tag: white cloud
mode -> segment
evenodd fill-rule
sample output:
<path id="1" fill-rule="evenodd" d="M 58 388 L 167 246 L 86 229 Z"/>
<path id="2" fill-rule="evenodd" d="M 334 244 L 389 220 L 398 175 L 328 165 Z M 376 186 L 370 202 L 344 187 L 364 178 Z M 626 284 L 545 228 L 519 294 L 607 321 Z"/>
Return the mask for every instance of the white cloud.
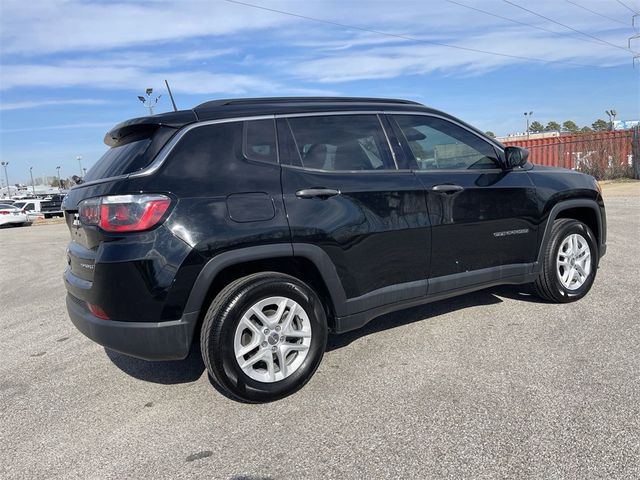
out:
<path id="1" fill-rule="evenodd" d="M 30 101 L 8 102 L 4 102 L 0 103 L 0 110 L 12 110 L 36 108 L 51 106 L 70 105 L 99 105 L 106 104 L 107 100 L 97 99 L 62 99 L 60 100 L 36 100 Z"/>
<path id="2" fill-rule="evenodd" d="M 278 89 L 278 85 L 273 82 L 246 75 L 197 71 L 159 72 L 131 66 L 126 67 L 104 63 L 104 66 L 94 65 L 83 66 L 22 64 L 4 65 L 0 79 L 0 89 L 6 90 L 17 87 L 87 87 L 105 89 L 143 90 L 149 85 L 162 85 L 165 78 L 170 79 L 173 91 L 197 94 L 215 93 L 234 94 L 243 94 L 249 91 L 269 91 Z"/>
<path id="3" fill-rule="evenodd" d="M 546 63 L 528 59 L 541 59 L 557 65 L 569 64 L 590 66 L 596 68 L 629 64 L 632 56 L 627 52 L 605 45 L 576 38 L 564 38 L 560 40 L 555 36 L 538 31 L 531 31 L 522 26 L 510 26 L 481 32 L 469 33 L 455 40 L 444 38 L 431 40 L 436 42 L 456 45 L 463 48 L 459 49 L 431 43 L 429 39 L 422 41 L 398 43 L 394 42 L 390 45 L 371 45 L 366 42 L 348 45 L 344 48 L 337 48 L 335 41 L 331 43 L 333 49 L 322 48 L 305 58 L 298 59 L 292 67 L 294 74 L 300 78 L 325 83 L 332 83 L 359 80 L 391 78 L 412 74 L 421 75 L 436 71 L 457 72 L 464 74 L 485 72 L 509 64 L 535 63 L 544 65 Z M 614 43 L 620 39 L 615 34 L 603 34 L 599 37 Z M 481 53 L 477 50 L 499 52 L 505 56 Z"/>
<path id="4" fill-rule="evenodd" d="M 449 73 L 476 74 L 511 64 L 521 64 L 527 60 L 485 54 L 425 43 L 431 41 L 502 53 L 508 55 L 598 66 L 613 66 L 631 62 L 631 54 L 596 42 L 496 0 L 485 0 L 482 8 L 517 20 L 560 32 L 562 36 L 511 23 L 443 1 L 435 2 L 414 1 L 395 3 L 385 1 L 351 2 L 330 1 L 301 3 L 291 0 L 272 2 L 253 0 L 257 4 L 336 22 L 356 25 L 417 38 L 423 42 L 414 42 L 333 25 L 324 24 L 220 1 L 157 1 L 141 3 L 112 2 L 107 5 L 76 0 L 30 2 L 2 0 L 0 24 L 3 66 L 0 76 L 0 90 L 22 87 L 87 88 L 139 90 L 151 85 L 161 85 L 166 77 L 177 93 L 238 95 L 320 90 L 313 85 L 360 80 L 390 78 L 406 75 L 423 75 L 439 70 Z M 532 9 L 616 44 L 624 45 L 631 32 L 616 23 L 570 5 L 549 0 L 540 0 Z M 629 16 L 612 2 L 606 5 L 594 0 L 581 0 L 585 6 L 623 20 Z M 200 46 L 207 38 L 215 41 L 215 47 L 191 49 L 178 42 L 197 39 Z M 261 56 L 262 48 L 268 48 L 268 52 Z M 473 6 L 471 0 L 459 0 Z"/>
<path id="5" fill-rule="evenodd" d="M 134 3 L 118 1 L 103 3 L 91 3 L 74 0 L 51 1 L 43 0 L 25 2 L 21 0 L 2 0 L 2 48 L 4 53 L 37 54 L 56 52 L 97 50 L 131 46 L 211 35 L 223 35 L 245 30 L 262 29 L 291 22 L 286 18 L 217 1 L 197 0 L 172 2 L 164 1 Z"/>
<path id="6" fill-rule="evenodd" d="M 8 133 L 25 132 L 36 131 L 59 130 L 97 129 L 108 129 L 120 122 L 118 121 L 114 121 L 112 122 L 89 122 L 66 124 L 61 124 L 44 126 L 34 127 L 12 128 L 0 130 L 1 133 Z"/>

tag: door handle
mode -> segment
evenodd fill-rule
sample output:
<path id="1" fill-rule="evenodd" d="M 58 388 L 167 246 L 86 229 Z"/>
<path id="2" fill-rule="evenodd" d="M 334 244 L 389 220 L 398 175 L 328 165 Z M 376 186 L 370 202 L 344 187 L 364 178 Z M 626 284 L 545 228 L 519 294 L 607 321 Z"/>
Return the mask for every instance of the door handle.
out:
<path id="1" fill-rule="evenodd" d="M 431 188 L 431 190 L 435 192 L 440 193 L 450 194 L 463 191 L 465 189 L 462 186 L 453 184 L 439 184 L 441 185 L 436 185 Z"/>
<path id="2" fill-rule="evenodd" d="M 296 196 L 299 198 L 309 199 L 310 198 L 320 198 L 324 199 L 342 194 L 339 190 L 324 188 L 311 188 L 309 189 L 303 189 L 296 192 Z"/>

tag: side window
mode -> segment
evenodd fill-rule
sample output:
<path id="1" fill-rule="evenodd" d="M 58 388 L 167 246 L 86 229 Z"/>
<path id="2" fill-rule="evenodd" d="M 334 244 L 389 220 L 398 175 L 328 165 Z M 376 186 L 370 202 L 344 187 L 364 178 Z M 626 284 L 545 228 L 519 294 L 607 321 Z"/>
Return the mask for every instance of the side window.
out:
<path id="1" fill-rule="evenodd" d="M 305 168 L 330 171 L 378 170 L 396 169 L 380 122 L 376 115 L 327 115 L 325 116 L 293 117 L 287 119 L 293 137 L 294 147 L 289 149 L 294 157 L 288 160 L 291 165 L 300 165 Z"/>
<path id="2" fill-rule="evenodd" d="M 274 121 L 270 120 L 256 120 L 244 122 L 243 148 L 243 155 L 250 160 L 256 160 L 277 163 L 276 140 Z"/>
<path id="3" fill-rule="evenodd" d="M 34 203 L 28 203 L 24 208 L 25 211 L 30 211 L 35 210 L 35 208 Z"/>
<path id="4" fill-rule="evenodd" d="M 417 115 L 396 115 L 394 117 L 405 137 L 420 170 L 449 169 L 488 169 L 499 168 L 500 164 L 495 150 L 492 145 L 465 129 L 448 121 L 439 118 Z"/>

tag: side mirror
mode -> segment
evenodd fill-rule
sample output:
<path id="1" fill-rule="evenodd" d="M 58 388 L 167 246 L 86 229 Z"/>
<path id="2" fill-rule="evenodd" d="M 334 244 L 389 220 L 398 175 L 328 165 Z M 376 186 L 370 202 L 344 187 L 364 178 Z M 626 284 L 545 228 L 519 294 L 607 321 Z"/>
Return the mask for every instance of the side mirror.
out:
<path id="1" fill-rule="evenodd" d="M 520 167 L 526 164 L 528 159 L 529 154 L 529 150 L 525 148 L 513 146 L 507 146 L 504 151 L 505 155 L 505 164 L 506 169 L 512 169 L 516 167 Z"/>

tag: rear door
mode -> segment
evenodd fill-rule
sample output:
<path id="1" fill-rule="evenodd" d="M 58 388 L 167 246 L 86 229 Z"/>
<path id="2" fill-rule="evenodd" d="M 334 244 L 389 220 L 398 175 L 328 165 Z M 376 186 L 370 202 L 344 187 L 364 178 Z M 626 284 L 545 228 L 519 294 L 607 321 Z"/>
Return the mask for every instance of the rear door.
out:
<path id="1" fill-rule="evenodd" d="M 415 173 L 424 186 L 432 230 L 432 256 L 430 274 L 430 294 L 502 278 L 525 271 L 534 260 L 537 236 L 537 208 L 535 187 L 523 169 L 505 170 L 501 167 L 500 150 L 472 130 L 437 115 L 392 115 L 405 147 L 406 154 L 412 158 Z"/>
<path id="2" fill-rule="evenodd" d="M 295 251 L 298 245 L 309 244 L 320 248 L 336 270 L 346 297 L 345 305 L 337 305 L 339 317 L 390 303 L 425 295 L 429 256 L 429 226 L 423 187 L 411 171 L 398 169 L 380 118 L 374 114 L 324 114 L 279 118 L 277 123 L 282 171 L 283 195 Z"/>

